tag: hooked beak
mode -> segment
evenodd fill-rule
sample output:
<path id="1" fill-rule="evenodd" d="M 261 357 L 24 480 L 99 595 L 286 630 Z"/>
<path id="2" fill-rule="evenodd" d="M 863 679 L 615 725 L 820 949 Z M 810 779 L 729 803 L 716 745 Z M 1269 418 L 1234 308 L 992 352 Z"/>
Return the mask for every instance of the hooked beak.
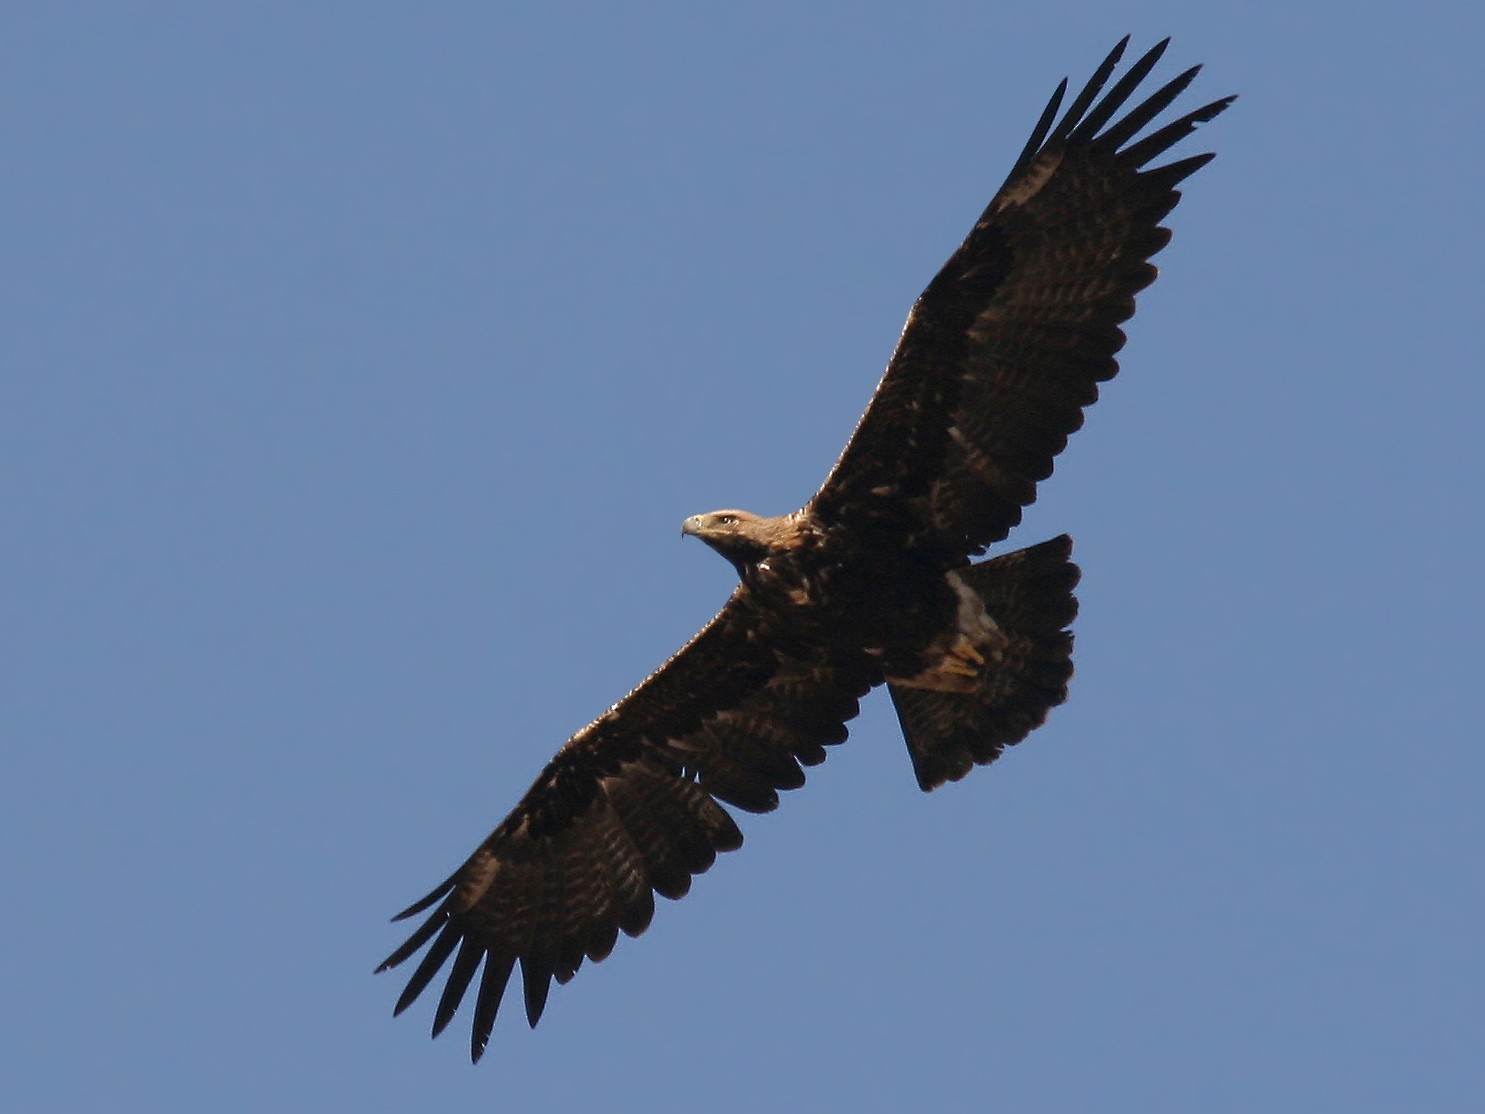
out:
<path id="1" fill-rule="evenodd" d="M 700 536 L 700 532 L 701 516 L 691 516 L 684 520 L 681 526 L 681 536 Z"/>

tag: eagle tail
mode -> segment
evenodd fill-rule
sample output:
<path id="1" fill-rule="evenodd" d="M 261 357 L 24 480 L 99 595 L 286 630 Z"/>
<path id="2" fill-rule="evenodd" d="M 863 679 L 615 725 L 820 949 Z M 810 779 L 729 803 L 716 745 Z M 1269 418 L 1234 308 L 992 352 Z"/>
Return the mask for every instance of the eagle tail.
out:
<path id="1" fill-rule="evenodd" d="M 959 570 L 960 577 L 978 594 L 1005 641 L 978 669 L 978 683 L 968 692 L 953 692 L 889 683 L 888 688 L 899 717 L 919 786 L 925 791 L 965 776 L 973 766 L 988 764 L 1044 722 L 1049 709 L 1065 701 L 1071 673 L 1072 633 L 1066 629 L 1078 612 L 1073 590 L 1081 574 L 1070 558 L 1072 542 L 1066 535 Z"/>

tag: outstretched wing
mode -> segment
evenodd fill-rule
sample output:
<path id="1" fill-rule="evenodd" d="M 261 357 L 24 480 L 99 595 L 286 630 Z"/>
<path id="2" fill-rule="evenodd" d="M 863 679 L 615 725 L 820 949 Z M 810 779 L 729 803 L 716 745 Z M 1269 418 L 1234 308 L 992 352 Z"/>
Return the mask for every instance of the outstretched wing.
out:
<path id="1" fill-rule="evenodd" d="M 513 811 L 446 882 L 397 917 L 404 919 L 438 906 L 405 943 L 377 969 L 396 967 L 432 942 L 396 1005 L 397 1014 L 409 1007 L 453 956 L 433 1022 L 434 1037 L 446 1027 L 483 964 L 474 1010 L 471 1055 L 481 1057 L 514 966 L 521 965 L 527 1018 L 534 1027 L 543 1011 L 552 979 L 565 984 L 587 958 L 596 962 L 609 955 L 620 931 L 636 937 L 650 924 L 656 894 L 676 900 L 689 890 L 692 876 L 707 871 L 718 853 L 739 847 L 743 837 L 719 800 L 756 813 L 776 808 L 779 791 L 803 785 L 805 766 L 824 761 L 825 746 L 843 742 L 861 696 L 881 679 L 867 663 L 808 664 L 769 648 L 744 589 L 740 588 L 713 621 L 644 683 L 564 745 Z"/>
<path id="2" fill-rule="evenodd" d="M 1117 374 L 1116 354 L 1126 339 L 1119 325 L 1134 313 L 1134 295 L 1154 280 L 1156 269 L 1147 261 L 1168 242 L 1170 233 L 1159 224 L 1180 199 L 1176 185 L 1214 157 L 1206 153 L 1147 170 L 1147 164 L 1231 104 L 1231 96 L 1195 109 L 1138 140 L 1136 136 L 1186 89 L 1200 68 L 1189 69 L 1111 122 L 1153 68 L 1169 41 L 1158 43 L 1098 100 L 1127 46 L 1127 37 L 1111 52 L 1059 121 L 1056 116 L 1068 83 L 1059 85 L 1006 181 L 968 236 L 914 305 L 885 376 L 839 461 L 810 506 L 825 524 L 855 525 L 907 541 L 906 534 L 923 534 L 952 554 L 969 555 L 1006 536 L 1030 502 L 1103 382 Z"/>

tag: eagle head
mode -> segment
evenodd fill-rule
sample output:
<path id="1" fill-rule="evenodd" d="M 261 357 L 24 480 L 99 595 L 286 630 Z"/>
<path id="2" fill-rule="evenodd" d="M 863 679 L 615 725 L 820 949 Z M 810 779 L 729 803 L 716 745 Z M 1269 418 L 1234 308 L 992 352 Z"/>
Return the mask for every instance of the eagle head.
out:
<path id="1" fill-rule="evenodd" d="M 755 565 L 779 549 L 793 548 L 797 543 L 792 516 L 764 517 L 743 510 L 726 509 L 693 516 L 682 522 L 682 534 L 696 537 L 734 564 L 741 574 L 746 567 Z"/>

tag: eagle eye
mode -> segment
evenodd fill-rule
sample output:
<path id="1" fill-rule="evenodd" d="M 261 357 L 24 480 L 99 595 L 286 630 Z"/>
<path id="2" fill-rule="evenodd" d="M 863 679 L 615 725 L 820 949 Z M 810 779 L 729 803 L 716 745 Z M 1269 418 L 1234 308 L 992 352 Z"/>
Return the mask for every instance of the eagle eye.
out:
<path id="1" fill-rule="evenodd" d="M 735 515 L 728 514 L 718 515 L 717 521 L 719 525 L 729 526 L 735 524 L 738 520 Z"/>

